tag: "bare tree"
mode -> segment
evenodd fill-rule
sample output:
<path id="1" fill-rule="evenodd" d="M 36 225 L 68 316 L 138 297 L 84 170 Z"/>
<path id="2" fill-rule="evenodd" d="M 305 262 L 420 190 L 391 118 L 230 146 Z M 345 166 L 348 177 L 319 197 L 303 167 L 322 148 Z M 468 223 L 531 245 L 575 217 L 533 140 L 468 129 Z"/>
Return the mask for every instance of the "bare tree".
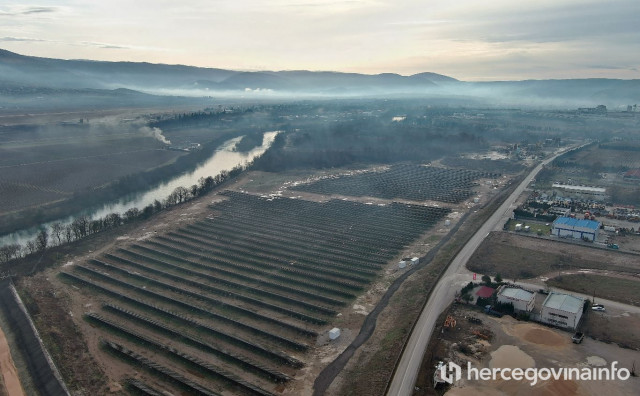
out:
<path id="1" fill-rule="evenodd" d="M 87 216 L 80 216 L 71 223 L 71 227 L 75 237 L 75 239 L 79 239 L 84 237 L 88 234 L 89 230 L 89 226 L 90 220 Z"/>
<path id="2" fill-rule="evenodd" d="M 35 240 L 30 240 L 29 242 L 28 240 L 25 246 L 25 249 L 27 253 L 28 254 L 32 254 L 37 251 L 37 246 Z"/>
<path id="3" fill-rule="evenodd" d="M 72 224 L 69 224 L 64 227 L 64 233 L 65 241 L 68 243 L 72 241 L 73 239 L 73 228 Z"/>
<path id="4" fill-rule="evenodd" d="M 11 244 L 0 247 L 0 262 L 4 263 L 9 261 L 19 256 L 20 250 L 20 246 L 17 244 Z"/>
<path id="5" fill-rule="evenodd" d="M 64 232 L 64 228 L 63 224 L 59 222 L 56 222 L 52 224 L 51 228 L 52 236 L 56 238 L 57 242 L 57 245 L 60 245 L 62 242 L 62 237 Z"/>
<path id="6" fill-rule="evenodd" d="M 38 233 L 35 240 L 36 248 L 36 250 L 41 252 L 45 250 L 46 249 L 48 245 L 49 237 L 48 233 L 46 229 L 41 229 Z"/>
<path id="7" fill-rule="evenodd" d="M 125 222 L 129 222 L 133 220 L 139 216 L 140 215 L 140 211 L 139 209 L 134 207 L 128 210 L 124 213 L 124 216 Z"/>
<path id="8" fill-rule="evenodd" d="M 107 228 L 111 228 L 116 227 L 120 225 L 122 221 L 120 214 L 116 213 L 112 213 L 107 215 L 106 215 L 104 219 L 105 227 Z"/>

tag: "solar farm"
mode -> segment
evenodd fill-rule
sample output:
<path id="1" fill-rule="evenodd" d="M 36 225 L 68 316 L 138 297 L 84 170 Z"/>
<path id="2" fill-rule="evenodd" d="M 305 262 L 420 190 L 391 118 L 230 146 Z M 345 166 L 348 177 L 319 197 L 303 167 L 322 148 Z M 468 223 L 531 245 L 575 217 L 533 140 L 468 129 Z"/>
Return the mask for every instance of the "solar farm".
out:
<path id="1" fill-rule="evenodd" d="M 402 199 L 416 201 L 430 200 L 457 204 L 470 197 L 476 180 L 482 178 L 498 178 L 498 174 L 490 172 L 462 169 L 436 167 L 413 164 L 392 165 L 389 169 L 382 171 L 374 171 L 353 175 L 332 177 L 323 179 L 306 184 L 301 184 L 291 188 L 294 190 L 329 195 L 363 196 L 389 199 Z"/>
<path id="2" fill-rule="evenodd" d="M 61 279 L 78 289 L 79 299 L 96 301 L 84 315 L 85 322 L 98 331 L 103 358 L 115 365 L 115 360 L 132 366 L 140 374 L 116 379 L 123 384 L 147 395 L 162 388 L 192 394 L 277 394 L 299 375 L 319 336 L 329 330 L 336 315 L 381 275 L 383 268 L 400 255 L 403 249 L 445 217 L 451 209 L 395 203 L 372 205 L 342 200 L 333 200 L 322 203 L 286 198 L 267 198 L 225 190 L 226 199 L 209 207 L 205 218 L 166 233 L 119 247 L 63 270 Z"/>

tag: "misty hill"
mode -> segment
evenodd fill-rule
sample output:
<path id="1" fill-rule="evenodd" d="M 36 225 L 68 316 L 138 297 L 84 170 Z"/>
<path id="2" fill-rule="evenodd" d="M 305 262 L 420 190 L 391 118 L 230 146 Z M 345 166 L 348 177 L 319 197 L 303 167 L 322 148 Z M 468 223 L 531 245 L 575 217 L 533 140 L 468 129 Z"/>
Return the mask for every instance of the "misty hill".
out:
<path id="1" fill-rule="evenodd" d="M 65 60 L 25 56 L 0 49 L 0 85 L 9 83 L 13 86 L 38 87 L 53 89 L 92 89 L 109 90 L 123 88 L 157 94 L 194 96 L 244 95 L 250 92 L 259 92 L 264 95 L 276 95 L 284 97 L 290 95 L 335 96 L 422 95 L 446 98 L 466 98 L 471 101 L 482 100 L 501 105 L 533 105 L 543 107 L 583 107 L 601 104 L 612 106 L 640 103 L 640 80 L 590 79 L 508 81 L 484 82 L 465 82 L 439 74 L 427 72 L 406 76 L 390 73 L 372 75 L 324 71 L 316 72 L 302 70 L 246 72 L 212 68 L 133 62 L 113 62 L 82 60 Z"/>
<path id="2" fill-rule="evenodd" d="M 190 90 L 229 91 L 264 90 L 316 93 L 330 92 L 336 89 L 374 92 L 400 92 L 407 89 L 430 88 L 436 86 L 435 81 L 455 82 L 455 79 L 433 73 L 425 73 L 409 77 L 390 73 L 371 75 L 352 73 L 299 71 L 280 71 L 244 72 L 228 70 L 187 66 L 128 62 L 110 62 L 83 60 L 64 60 L 26 56 L 0 49 L 0 79 L 16 84 L 71 89 L 87 88 L 102 89 L 126 88 L 156 92 L 164 90 L 180 90 L 184 93 Z"/>

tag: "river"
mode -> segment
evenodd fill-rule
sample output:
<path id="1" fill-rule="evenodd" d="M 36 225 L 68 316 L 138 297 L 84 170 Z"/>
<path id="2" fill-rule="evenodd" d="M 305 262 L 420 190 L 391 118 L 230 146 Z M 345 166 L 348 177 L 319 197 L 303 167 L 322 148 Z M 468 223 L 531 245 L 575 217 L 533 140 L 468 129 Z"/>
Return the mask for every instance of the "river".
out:
<path id="1" fill-rule="evenodd" d="M 50 230 L 51 225 L 56 222 L 60 222 L 64 224 L 69 224 L 76 218 L 83 215 L 89 216 L 92 220 L 100 218 L 112 213 L 124 213 L 129 209 L 137 207 L 141 209 L 157 200 L 162 201 L 176 188 L 182 186 L 187 188 L 198 183 L 199 178 L 218 175 L 223 171 L 228 171 L 239 165 L 243 165 L 262 155 L 271 145 L 279 131 L 264 132 L 262 145 L 247 152 L 235 152 L 235 146 L 242 138 L 241 136 L 229 140 L 224 143 L 214 152 L 210 158 L 193 170 L 184 172 L 165 182 L 159 184 L 148 190 L 131 194 L 114 201 L 101 205 L 83 209 L 74 215 L 44 224 L 40 226 L 22 230 L 0 237 L 0 246 L 15 243 L 24 246 L 28 240 L 32 240 L 43 226 Z"/>

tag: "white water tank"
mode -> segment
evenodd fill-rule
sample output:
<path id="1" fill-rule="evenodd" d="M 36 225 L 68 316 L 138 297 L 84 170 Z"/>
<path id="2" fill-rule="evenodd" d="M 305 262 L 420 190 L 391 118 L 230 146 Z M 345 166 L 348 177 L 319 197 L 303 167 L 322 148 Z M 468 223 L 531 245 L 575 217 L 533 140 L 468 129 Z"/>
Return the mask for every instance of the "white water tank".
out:
<path id="1" fill-rule="evenodd" d="M 330 340 L 334 340 L 338 338 L 340 336 L 341 332 L 339 328 L 334 328 L 329 331 L 329 336 Z"/>

